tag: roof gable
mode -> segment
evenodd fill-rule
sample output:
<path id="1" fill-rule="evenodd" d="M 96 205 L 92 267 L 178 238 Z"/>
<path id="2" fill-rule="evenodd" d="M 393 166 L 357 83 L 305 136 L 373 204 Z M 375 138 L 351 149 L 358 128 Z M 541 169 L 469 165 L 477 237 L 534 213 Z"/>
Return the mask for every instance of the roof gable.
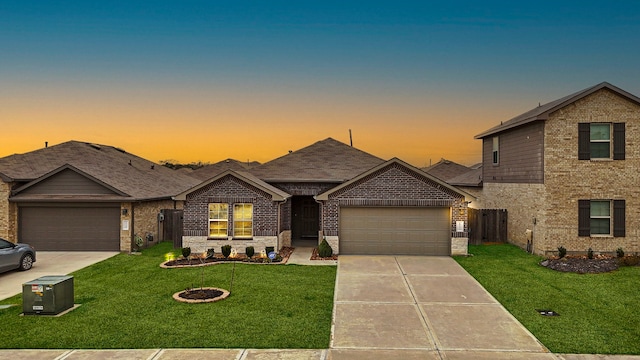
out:
<path id="1" fill-rule="evenodd" d="M 471 169 L 465 166 L 446 159 L 442 159 L 435 164 L 425 168 L 422 168 L 421 170 L 446 182 L 451 179 L 461 175 L 470 171 Z"/>
<path id="2" fill-rule="evenodd" d="M 328 138 L 311 145 L 261 165 L 249 171 L 257 177 L 268 182 L 335 182 L 340 183 L 350 179 L 371 168 L 384 162 L 382 159 L 330 138 Z"/>
<path id="3" fill-rule="evenodd" d="M 120 191 L 67 164 L 31 182 L 26 184 L 12 192 L 15 195 L 19 194 L 36 195 L 97 195 L 101 196 L 106 195 L 129 196 L 125 193 Z"/>
<path id="4" fill-rule="evenodd" d="M 396 158 L 394 158 L 377 166 L 330 190 L 316 196 L 316 200 L 328 200 L 330 196 L 347 190 L 355 185 L 369 180 L 368 178 L 382 170 L 393 167 L 399 167 L 410 173 L 415 177 L 431 183 L 437 190 L 464 197 L 467 202 L 474 198 L 469 194 L 448 184 L 447 183 L 404 162 Z"/>
<path id="5" fill-rule="evenodd" d="M 129 195 L 134 199 L 141 200 L 168 198 L 198 183 L 197 179 L 159 165 L 115 147 L 74 141 L 71 141 L 44 148 L 23 154 L 16 154 L 0 159 L 0 171 L 3 175 L 3 180 L 8 182 L 15 181 L 30 182 L 56 170 L 65 165 L 69 165 L 89 177 Z"/>
<path id="6" fill-rule="evenodd" d="M 188 195 L 206 187 L 212 183 L 227 176 L 232 176 L 270 195 L 271 195 L 273 201 L 283 201 L 291 197 L 291 195 L 270 185 L 247 172 L 239 172 L 231 170 L 227 170 L 173 197 L 174 200 L 186 200 Z"/>
<path id="7" fill-rule="evenodd" d="M 537 107 L 526 112 L 496 126 L 474 137 L 476 139 L 481 139 L 515 127 L 521 126 L 536 121 L 546 121 L 551 113 L 600 90 L 607 89 L 628 100 L 640 105 L 640 98 L 606 82 L 602 83 L 595 85 L 559 99 Z"/>
<path id="8" fill-rule="evenodd" d="M 237 160 L 233 159 L 226 159 L 213 164 L 203 166 L 203 167 L 196 169 L 189 173 L 188 175 L 203 181 L 219 174 L 227 170 L 242 171 L 246 171 L 251 169 L 260 165 L 260 163 L 256 162 L 241 162 Z"/>

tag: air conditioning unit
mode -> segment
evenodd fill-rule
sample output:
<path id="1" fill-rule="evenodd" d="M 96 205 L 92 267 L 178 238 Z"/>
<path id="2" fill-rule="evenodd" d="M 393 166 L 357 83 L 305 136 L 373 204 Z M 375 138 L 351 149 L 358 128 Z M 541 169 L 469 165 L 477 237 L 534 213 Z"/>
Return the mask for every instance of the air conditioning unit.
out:
<path id="1" fill-rule="evenodd" d="M 72 276 L 58 275 L 54 276 L 44 276 L 23 284 L 23 313 L 26 315 L 56 315 L 69 309 L 74 306 L 74 285 Z"/>

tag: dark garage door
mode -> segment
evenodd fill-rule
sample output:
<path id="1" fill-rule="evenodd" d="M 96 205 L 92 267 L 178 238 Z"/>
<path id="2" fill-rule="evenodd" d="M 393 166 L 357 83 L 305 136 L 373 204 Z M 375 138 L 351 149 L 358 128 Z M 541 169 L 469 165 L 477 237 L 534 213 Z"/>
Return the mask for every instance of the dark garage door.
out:
<path id="1" fill-rule="evenodd" d="M 340 254 L 422 255 L 450 255 L 451 231 L 450 208 L 417 208 L 385 207 L 345 207 L 340 209 L 340 217 L 339 250 Z"/>
<path id="2" fill-rule="evenodd" d="M 119 214 L 120 210 L 119 205 L 107 207 L 98 205 L 80 204 L 79 205 L 57 206 L 36 206 L 20 207 L 19 214 L 19 234 L 20 242 L 31 244 L 38 250 L 51 251 L 119 251 L 120 245 Z"/>

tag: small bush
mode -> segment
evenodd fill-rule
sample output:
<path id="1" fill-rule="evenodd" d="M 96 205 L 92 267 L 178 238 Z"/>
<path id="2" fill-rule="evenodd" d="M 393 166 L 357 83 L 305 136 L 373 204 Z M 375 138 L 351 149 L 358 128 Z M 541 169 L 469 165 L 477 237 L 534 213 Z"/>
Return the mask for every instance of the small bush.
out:
<path id="1" fill-rule="evenodd" d="M 231 253 L 231 246 L 229 245 L 225 245 L 221 247 L 224 258 L 228 258 Z"/>
<path id="2" fill-rule="evenodd" d="M 624 256 L 624 252 L 622 248 L 620 247 L 616 250 L 616 254 L 618 258 L 623 258 Z"/>
<path id="3" fill-rule="evenodd" d="M 246 255 L 250 260 L 252 257 L 255 253 L 254 247 L 252 246 L 248 246 L 247 248 L 246 246 L 245 253 Z"/>
<path id="4" fill-rule="evenodd" d="M 565 247 L 564 246 L 560 246 L 559 248 L 558 246 L 558 254 L 559 258 L 564 258 L 566 255 L 567 251 Z"/>
<path id="5" fill-rule="evenodd" d="M 321 257 L 330 257 L 333 255 L 333 251 L 331 247 L 326 240 L 327 239 L 323 239 L 323 240 L 318 247 L 318 255 Z"/>
<path id="6" fill-rule="evenodd" d="M 206 258 L 209 259 L 213 258 L 215 255 L 215 249 L 213 248 L 209 248 L 208 250 L 207 248 Z"/>
<path id="7" fill-rule="evenodd" d="M 267 246 L 269 247 L 265 247 L 265 251 L 267 255 L 270 253 L 275 251 L 275 248 L 271 246 Z"/>
<path id="8" fill-rule="evenodd" d="M 182 254 L 184 258 L 188 258 L 190 256 L 191 252 L 191 248 L 189 247 L 183 247 L 181 250 Z"/>
<path id="9" fill-rule="evenodd" d="M 587 252 L 587 255 L 588 259 L 593 259 L 594 255 L 594 253 L 592 249 L 593 248 L 589 248 Z"/>

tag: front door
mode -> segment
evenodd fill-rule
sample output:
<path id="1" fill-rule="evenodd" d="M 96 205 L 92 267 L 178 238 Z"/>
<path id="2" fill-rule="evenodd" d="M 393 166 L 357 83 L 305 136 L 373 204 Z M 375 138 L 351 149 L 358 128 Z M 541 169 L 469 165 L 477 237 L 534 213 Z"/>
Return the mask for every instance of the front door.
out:
<path id="1" fill-rule="evenodd" d="M 292 240 L 313 239 L 318 239 L 319 221 L 319 204 L 314 200 L 312 196 L 294 196 L 292 200 Z"/>

